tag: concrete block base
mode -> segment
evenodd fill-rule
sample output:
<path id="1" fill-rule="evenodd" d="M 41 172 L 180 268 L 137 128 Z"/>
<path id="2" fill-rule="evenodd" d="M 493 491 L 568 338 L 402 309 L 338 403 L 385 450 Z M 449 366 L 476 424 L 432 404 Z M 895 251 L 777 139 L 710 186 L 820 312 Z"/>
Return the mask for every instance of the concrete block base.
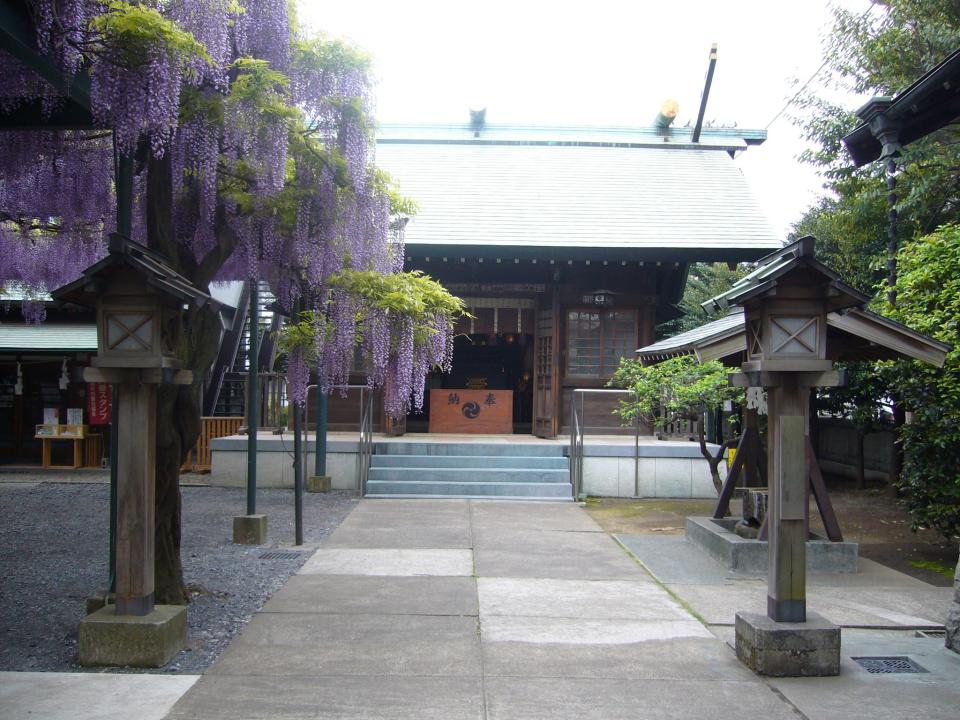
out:
<path id="1" fill-rule="evenodd" d="M 262 514 L 254 514 L 256 515 L 235 516 L 233 522 L 233 543 L 237 544 L 256 545 L 263 545 L 267 540 L 267 516 Z"/>
<path id="2" fill-rule="evenodd" d="M 691 517 L 686 519 L 686 539 L 699 547 L 727 568 L 735 571 L 751 573 L 766 573 L 768 569 L 768 542 L 739 536 L 735 531 L 737 518 L 718 520 L 708 517 Z M 806 542 L 806 567 L 808 572 L 839 573 L 856 573 L 858 569 L 858 544 L 853 542 L 832 542 L 816 536 Z"/>
<path id="3" fill-rule="evenodd" d="M 311 476 L 307 479 L 306 488 L 307 492 L 320 493 L 330 492 L 331 488 L 331 476 Z"/>
<path id="4" fill-rule="evenodd" d="M 187 634 L 187 606 L 158 605 L 147 616 L 123 616 L 114 614 L 115 606 L 108 605 L 87 616 L 80 622 L 78 647 L 80 664 L 87 666 L 110 666 L 161 667 L 167 663 L 186 646 Z"/>
<path id="5" fill-rule="evenodd" d="M 954 590 L 953 601 L 948 611 L 948 615 L 945 623 L 946 635 L 945 644 L 947 648 L 955 652 L 960 653 L 960 560 L 958 560 L 954 578 Z"/>
<path id="6" fill-rule="evenodd" d="M 738 659 L 757 674 L 774 677 L 818 677 L 840 675 L 841 629 L 816 613 L 808 612 L 806 623 L 778 623 L 763 615 L 755 613 L 737 612 L 735 625 L 736 639 L 736 651 Z"/>

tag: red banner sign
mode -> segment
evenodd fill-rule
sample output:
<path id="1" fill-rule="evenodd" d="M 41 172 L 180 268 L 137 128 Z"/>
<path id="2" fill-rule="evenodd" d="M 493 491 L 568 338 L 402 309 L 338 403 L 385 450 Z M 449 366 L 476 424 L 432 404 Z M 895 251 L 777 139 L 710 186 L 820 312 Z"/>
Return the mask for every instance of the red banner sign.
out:
<path id="1" fill-rule="evenodd" d="M 87 383 L 87 407 L 88 423 L 91 425 L 104 425 L 111 423 L 112 409 L 111 387 L 109 383 Z"/>

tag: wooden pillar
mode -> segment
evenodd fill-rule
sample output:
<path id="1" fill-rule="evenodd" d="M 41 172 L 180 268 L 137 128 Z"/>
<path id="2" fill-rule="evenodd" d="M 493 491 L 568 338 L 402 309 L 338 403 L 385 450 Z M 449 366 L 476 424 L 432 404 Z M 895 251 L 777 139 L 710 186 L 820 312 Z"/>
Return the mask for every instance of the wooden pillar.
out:
<path id="1" fill-rule="evenodd" d="M 805 574 L 807 481 L 806 452 L 806 414 L 808 410 L 807 395 L 808 389 L 801 386 L 795 373 L 775 373 L 777 385 L 768 389 L 768 411 L 770 437 L 774 440 L 768 463 L 770 486 L 770 500 L 768 512 L 769 530 L 768 616 L 776 622 L 806 622 Z"/>
<path id="2" fill-rule="evenodd" d="M 119 415 L 124 418 L 124 431 L 119 434 L 118 462 L 118 489 L 116 603 L 116 615 L 146 615 L 154 610 L 155 497 L 157 385 L 139 382 L 135 371 L 132 379 L 123 383 L 119 397 Z"/>

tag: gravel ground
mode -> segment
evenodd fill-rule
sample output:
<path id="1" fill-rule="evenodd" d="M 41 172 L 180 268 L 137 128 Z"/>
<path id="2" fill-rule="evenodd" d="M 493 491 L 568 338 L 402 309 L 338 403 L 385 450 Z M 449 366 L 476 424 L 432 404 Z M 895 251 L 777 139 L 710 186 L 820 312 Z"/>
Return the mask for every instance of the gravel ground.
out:
<path id="1" fill-rule="evenodd" d="M 81 671 L 76 661 L 78 623 L 83 617 L 86 598 L 105 587 L 108 578 L 107 561 L 109 489 L 104 472 L 75 476 L 4 474 L 0 478 L 0 670 L 31 671 Z M 162 669 L 148 671 L 193 674 L 204 671 L 270 596 L 306 561 L 319 542 L 334 530 L 358 502 L 352 493 L 304 494 L 304 547 L 294 548 L 293 490 L 258 490 L 257 511 L 268 515 L 269 538 L 267 545 L 254 547 L 231 544 L 233 516 L 245 513 L 245 492 L 241 489 L 185 485 L 182 490 L 184 507 L 182 551 L 185 579 L 193 598 L 188 610 L 188 647 Z M 271 549 L 300 550 L 297 560 L 261 560 L 260 556 Z M 184 476 L 184 481 L 201 480 L 203 476 Z"/>

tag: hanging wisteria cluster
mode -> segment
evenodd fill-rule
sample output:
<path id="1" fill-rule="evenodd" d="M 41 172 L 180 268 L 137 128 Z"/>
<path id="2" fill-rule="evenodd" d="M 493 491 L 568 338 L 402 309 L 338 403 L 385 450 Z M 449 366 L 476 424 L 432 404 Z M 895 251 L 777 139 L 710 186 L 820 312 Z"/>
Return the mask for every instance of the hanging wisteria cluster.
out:
<path id="1" fill-rule="evenodd" d="M 200 284 L 221 280 L 268 280 L 281 305 L 293 316 L 308 310 L 306 340 L 289 343 L 289 396 L 302 405 L 312 368 L 326 393 L 347 382 L 351 370 L 364 370 L 372 387 L 386 387 L 386 410 L 395 416 L 422 405 L 424 376 L 435 366 L 448 367 L 452 348 L 452 317 L 460 306 L 432 298 L 416 307 L 391 305 L 356 278 L 403 278 L 402 226 L 396 216 L 407 211 L 387 179 L 373 168 L 372 99 L 368 60 L 346 43 L 294 35 L 287 0 L 26 0 L 32 12 L 38 49 L 64 76 L 59 88 L 1 49 L 0 66 L 7 80 L 0 92 L 0 111 L 13 112 L 37 102 L 48 118 L 64 106 L 63 87 L 89 85 L 89 111 L 96 127 L 81 131 L 27 130 L 0 132 L 0 280 L 20 282 L 34 298 L 73 279 L 105 253 L 103 238 L 115 228 L 114 169 L 119 155 L 135 157 L 133 239 L 146 244 L 147 173 L 160 161 L 168 164 L 173 183 L 172 225 L 179 249 L 173 265 Z M 418 277 L 404 292 L 450 296 Z M 39 321 L 42 305 L 23 305 Z"/>

